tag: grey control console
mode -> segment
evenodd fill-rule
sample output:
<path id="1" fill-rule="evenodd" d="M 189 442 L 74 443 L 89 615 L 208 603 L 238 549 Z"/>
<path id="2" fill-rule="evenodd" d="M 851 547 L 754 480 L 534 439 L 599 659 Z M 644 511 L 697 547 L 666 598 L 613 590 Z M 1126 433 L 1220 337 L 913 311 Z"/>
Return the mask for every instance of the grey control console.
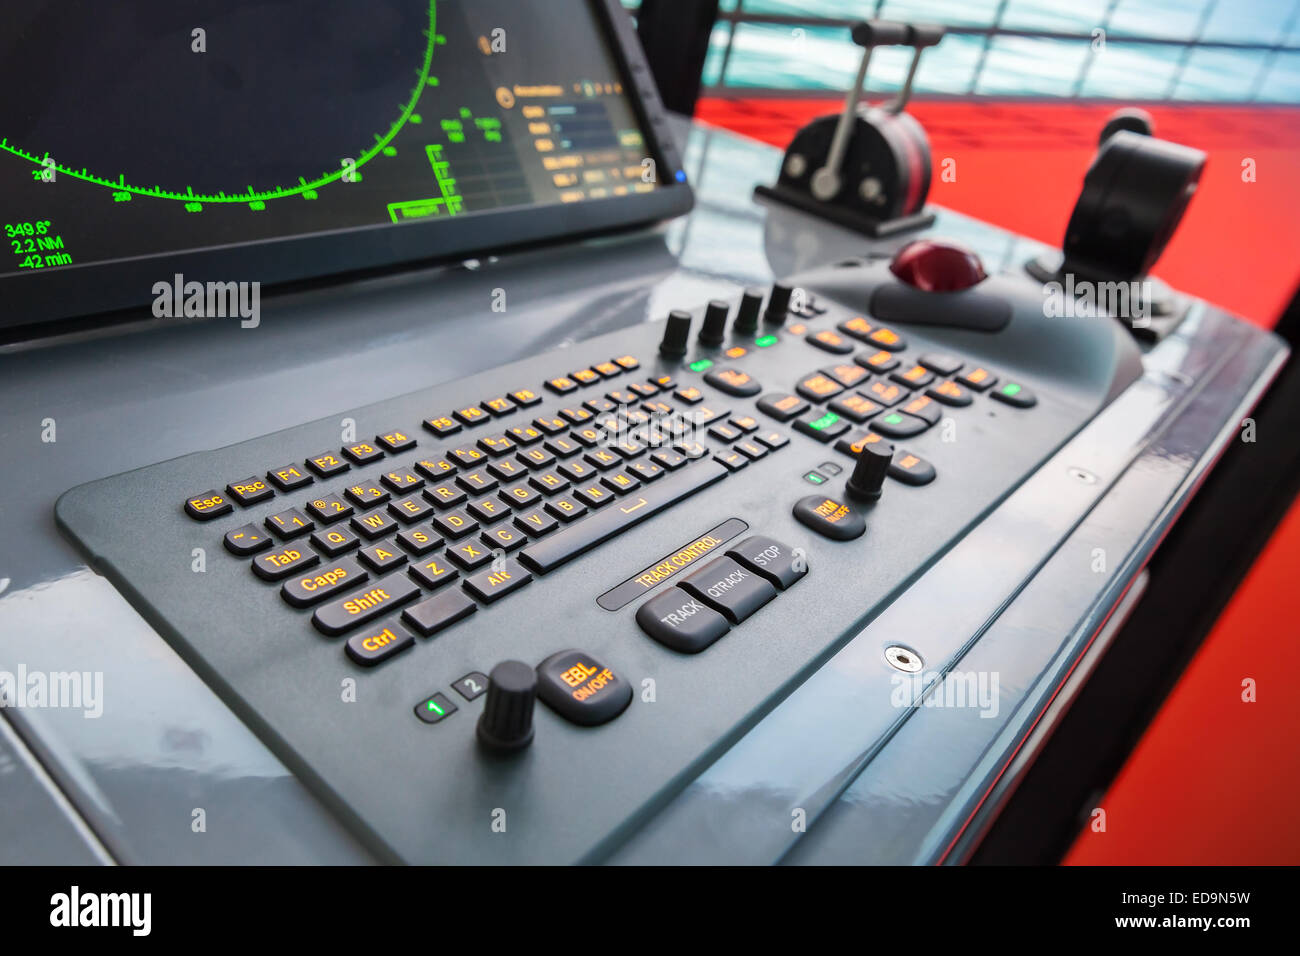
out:
<path id="1" fill-rule="evenodd" d="M 917 292 L 880 261 L 850 260 L 741 297 L 675 312 L 667 321 L 591 338 L 574 346 L 221 449 L 201 452 L 73 488 L 57 502 L 58 525 L 255 732 L 383 858 L 424 863 L 592 862 L 602 860 L 911 583 L 1142 372 L 1137 347 L 1116 321 L 1048 318 L 1040 285 L 1024 274 L 989 276 L 965 291 Z M 875 301 L 894 303 L 889 322 L 875 314 Z M 963 323 L 963 296 L 979 319 Z"/>

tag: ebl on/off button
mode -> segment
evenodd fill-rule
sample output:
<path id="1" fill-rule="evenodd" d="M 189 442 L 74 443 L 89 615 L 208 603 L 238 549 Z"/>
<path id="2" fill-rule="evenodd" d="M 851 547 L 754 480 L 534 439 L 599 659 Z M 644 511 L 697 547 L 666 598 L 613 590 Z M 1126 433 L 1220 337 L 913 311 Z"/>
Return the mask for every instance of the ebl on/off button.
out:
<path id="1" fill-rule="evenodd" d="M 569 649 L 547 657 L 536 669 L 538 681 L 537 696 L 560 715 L 577 724 L 591 726 L 607 722 L 621 714 L 632 701 L 631 685 L 589 654 L 575 649 Z"/>

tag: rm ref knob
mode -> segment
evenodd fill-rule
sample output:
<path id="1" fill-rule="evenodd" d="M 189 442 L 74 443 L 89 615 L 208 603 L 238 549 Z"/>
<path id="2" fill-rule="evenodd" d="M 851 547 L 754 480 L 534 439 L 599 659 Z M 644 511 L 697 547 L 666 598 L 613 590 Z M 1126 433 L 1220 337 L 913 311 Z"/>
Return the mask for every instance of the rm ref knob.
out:
<path id="1" fill-rule="evenodd" d="M 490 673 L 484 711 L 477 724 L 477 736 L 481 744 L 489 749 L 500 752 L 513 752 L 527 747 L 533 740 L 533 713 L 535 704 L 537 679 L 533 668 L 522 662 L 509 660 L 497 664 Z"/>
<path id="2" fill-rule="evenodd" d="M 846 485 L 846 490 L 850 496 L 863 501 L 874 501 L 880 497 L 884 481 L 887 475 L 893 452 L 892 446 L 885 442 L 874 442 L 865 444 L 859 454 L 853 471 Z"/>
<path id="3" fill-rule="evenodd" d="M 667 358 L 680 358 L 686 354 L 689 340 L 691 321 L 691 316 L 687 311 L 675 310 L 670 312 L 666 322 L 663 336 L 659 349 L 660 354 Z"/>

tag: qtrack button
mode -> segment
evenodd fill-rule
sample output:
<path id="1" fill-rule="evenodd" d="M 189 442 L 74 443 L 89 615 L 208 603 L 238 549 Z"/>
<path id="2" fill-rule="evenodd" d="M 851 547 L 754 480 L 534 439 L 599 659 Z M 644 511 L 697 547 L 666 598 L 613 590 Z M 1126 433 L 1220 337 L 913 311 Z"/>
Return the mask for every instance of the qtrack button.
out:
<path id="1" fill-rule="evenodd" d="M 733 625 L 741 623 L 775 597 L 777 592 L 771 583 L 731 557 L 724 557 L 712 561 L 679 583 L 679 587 L 703 601 L 725 616 Z"/>

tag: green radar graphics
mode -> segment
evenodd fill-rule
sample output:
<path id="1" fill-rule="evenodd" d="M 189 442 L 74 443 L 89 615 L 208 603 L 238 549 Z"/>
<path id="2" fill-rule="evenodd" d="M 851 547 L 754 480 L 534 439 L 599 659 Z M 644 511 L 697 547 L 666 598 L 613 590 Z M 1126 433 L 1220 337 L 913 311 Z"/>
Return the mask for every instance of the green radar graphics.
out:
<path id="1" fill-rule="evenodd" d="M 259 16 L 260 4 L 227 0 L 178 5 L 170 0 L 122 5 L 93 0 L 69 0 L 56 4 L 36 4 L 18 18 L 18 40 L 0 71 L 0 81 L 27 106 L 5 116 L 14 126 L 0 130 L 0 152 L 28 162 L 33 180 L 73 179 L 105 188 L 116 202 L 144 199 L 181 203 L 194 212 L 209 204 L 242 205 L 257 210 L 278 199 L 314 200 L 330 184 L 361 182 L 367 165 L 396 155 L 399 132 L 422 124 L 421 98 L 439 83 L 433 67 L 444 38 L 437 32 L 437 1 L 355 3 L 326 0 L 304 7 L 301 18 Z M 58 17 L 58 48 L 40 49 L 22 43 L 23 34 L 51 36 L 41 17 Z"/>

